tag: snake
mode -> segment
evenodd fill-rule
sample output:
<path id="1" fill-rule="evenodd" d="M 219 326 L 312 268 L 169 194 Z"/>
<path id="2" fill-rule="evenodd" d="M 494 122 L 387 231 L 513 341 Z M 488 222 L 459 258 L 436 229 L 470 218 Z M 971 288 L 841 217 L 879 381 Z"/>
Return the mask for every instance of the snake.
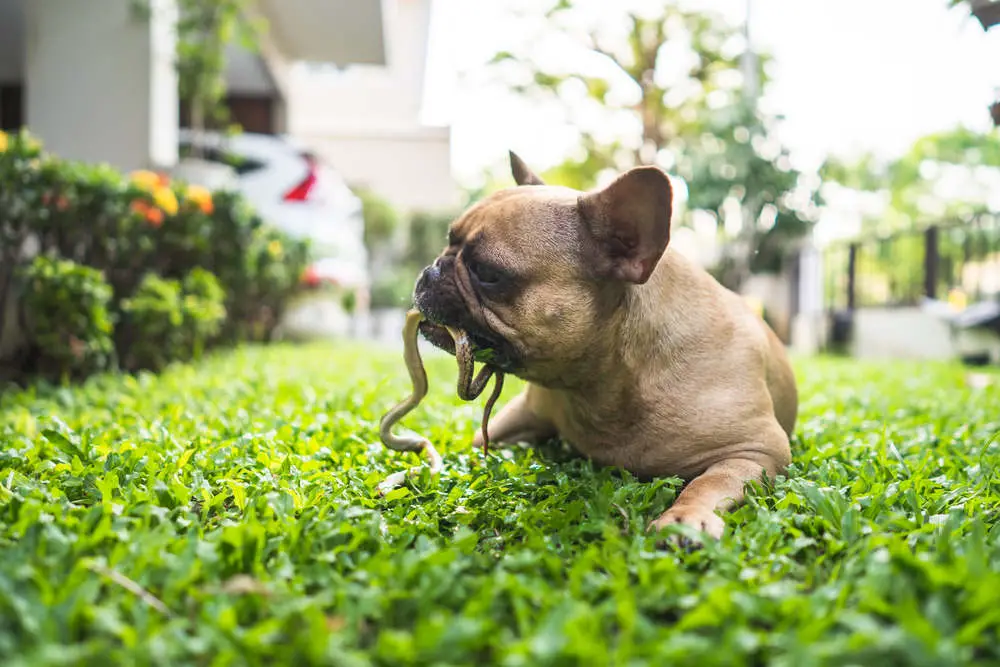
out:
<path id="1" fill-rule="evenodd" d="M 442 464 L 441 456 L 428 438 L 415 434 L 395 434 L 391 431 L 395 425 L 418 406 L 428 392 L 428 380 L 418 346 L 419 325 L 425 318 L 419 310 L 412 309 L 407 312 L 402 334 L 404 349 L 404 361 L 410 377 L 412 389 L 410 395 L 387 411 L 380 420 L 379 431 L 380 441 L 389 448 L 398 451 L 422 453 L 427 457 L 431 474 L 439 473 Z M 477 399 L 484 391 L 491 378 L 495 378 L 494 388 L 486 402 L 481 425 L 485 454 L 489 446 L 488 424 L 491 413 L 502 392 L 504 373 L 486 363 L 477 374 L 475 370 L 474 349 L 467 333 L 459 328 L 445 327 L 455 344 L 455 355 L 458 367 L 457 394 L 462 400 L 469 401 Z M 380 492 L 399 486 L 408 474 L 415 474 L 420 468 L 414 468 L 409 471 L 398 472 L 387 477 L 379 486 Z"/>
<path id="2" fill-rule="evenodd" d="M 480 370 L 478 374 L 474 375 L 474 350 L 465 331 L 451 327 L 445 327 L 455 343 L 455 354 L 459 370 L 457 385 L 457 394 L 463 400 L 469 401 L 477 399 L 482 393 L 492 377 L 496 378 L 493 391 L 487 401 L 482 422 L 482 432 L 484 440 L 484 451 L 488 451 L 489 439 L 487 429 L 488 421 L 494 405 L 502 392 L 504 375 L 491 365 L 485 364 Z"/>

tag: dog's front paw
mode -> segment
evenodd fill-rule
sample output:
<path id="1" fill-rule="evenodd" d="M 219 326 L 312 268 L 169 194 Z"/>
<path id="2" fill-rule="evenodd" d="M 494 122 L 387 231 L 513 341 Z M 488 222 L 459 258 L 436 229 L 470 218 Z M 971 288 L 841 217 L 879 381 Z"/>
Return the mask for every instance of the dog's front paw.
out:
<path id="1" fill-rule="evenodd" d="M 672 507 L 649 525 L 648 530 L 658 532 L 672 525 L 683 525 L 716 539 L 721 538 L 725 526 L 724 522 L 715 512 L 708 508 L 696 505 L 689 505 Z"/>

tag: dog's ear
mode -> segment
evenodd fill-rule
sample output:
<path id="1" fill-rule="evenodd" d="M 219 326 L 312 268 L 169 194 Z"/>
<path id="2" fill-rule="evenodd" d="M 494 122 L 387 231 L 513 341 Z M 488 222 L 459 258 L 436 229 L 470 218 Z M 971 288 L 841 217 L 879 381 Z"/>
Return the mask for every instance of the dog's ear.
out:
<path id="1" fill-rule="evenodd" d="M 509 155 L 511 170 L 514 179 L 518 186 L 529 185 L 544 185 L 543 181 L 527 167 L 523 160 L 512 151 L 509 151 Z"/>
<path id="2" fill-rule="evenodd" d="M 596 269 L 602 277 L 642 284 L 648 280 L 669 242 L 672 207 L 672 187 L 666 174 L 656 167 L 644 166 L 627 171 L 602 190 L 583 195 L 578 200 L 579 214 L 593 242 Z"/>

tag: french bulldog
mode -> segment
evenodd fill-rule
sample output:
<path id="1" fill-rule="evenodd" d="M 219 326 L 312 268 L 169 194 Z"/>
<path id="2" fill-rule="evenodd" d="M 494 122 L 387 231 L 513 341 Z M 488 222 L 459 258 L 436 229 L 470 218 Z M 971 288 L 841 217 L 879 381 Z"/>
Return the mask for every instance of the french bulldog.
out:
<path id="1" fill-rule="evenodd" d="M 413 303 L 425 317 L 420 334 L 436 346 L 454 354 L 454 345 L 444 326 L 464 329 L 475 348 L 490 351 L 492 365 L 525 381 L 525 389 L 501 409 L 489 425 L 490 441 L 508 445 L 558 438 L 599 465 L 623 468 L 641 479 L 678 475 L 686 483 L 670 508 L 648 525 L 650 531 L 681 523 L 716 539 L 724 533 L 722 514 L 743 502 L 746 483 L 784 473 L 791 459 L 789 439 L 796 423 L 798 395 L 794 374 L 782 342 L 744 300 L 717 282 L 708 272 L 669 247 L 672 212 L 672 186 L 667 174 L 653 166 L 640 166 L 624 172 L 604 188 L 589 192 L 544 184 L 512 151 L 509 158 L 516 186 L 497 191 L 469 207 L 450 227 L 447 248 L 417 277 Z M 482 435 L 477 433 L 473 444 L 482 446 Z"/>

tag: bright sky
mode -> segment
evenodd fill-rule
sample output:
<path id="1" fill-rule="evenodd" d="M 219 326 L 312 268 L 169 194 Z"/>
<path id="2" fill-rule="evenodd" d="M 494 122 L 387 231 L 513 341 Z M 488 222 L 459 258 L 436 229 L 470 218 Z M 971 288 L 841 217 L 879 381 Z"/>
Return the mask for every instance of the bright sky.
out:
<path id="1" fill-rule="evenodd" d="M 768 106 L 787 116 L 782 136 L 800 167 L 816 166 L 828 153 L 846 154 L 867 149 L 888 157 L 903 152 L 916 137 L 962 124 L 986 130 L 990 125 L 987 107 L 1000 87 L 1000 29 L 987 33 L 966 13 L 948 9 L 946 0 L 753 0 L 751 25 L 754 43 L 776 57 Z M 515 39 L 505 2 L 498 0 L 435 0 L 428 68 L 426 122 L 453 125 L 453 168 L 460 183 L 473 183 L 483 168 L 503 163 L 510 147 L 540 170 L 558 162 L 569 144 L 557 121 L 506 92 L 474 89 L 460 83 L 459 69 L 473 69 Z M 708 0 L 703 5 L 717 7 L 738 23 L 744 17 L 747 0 Z"/>

